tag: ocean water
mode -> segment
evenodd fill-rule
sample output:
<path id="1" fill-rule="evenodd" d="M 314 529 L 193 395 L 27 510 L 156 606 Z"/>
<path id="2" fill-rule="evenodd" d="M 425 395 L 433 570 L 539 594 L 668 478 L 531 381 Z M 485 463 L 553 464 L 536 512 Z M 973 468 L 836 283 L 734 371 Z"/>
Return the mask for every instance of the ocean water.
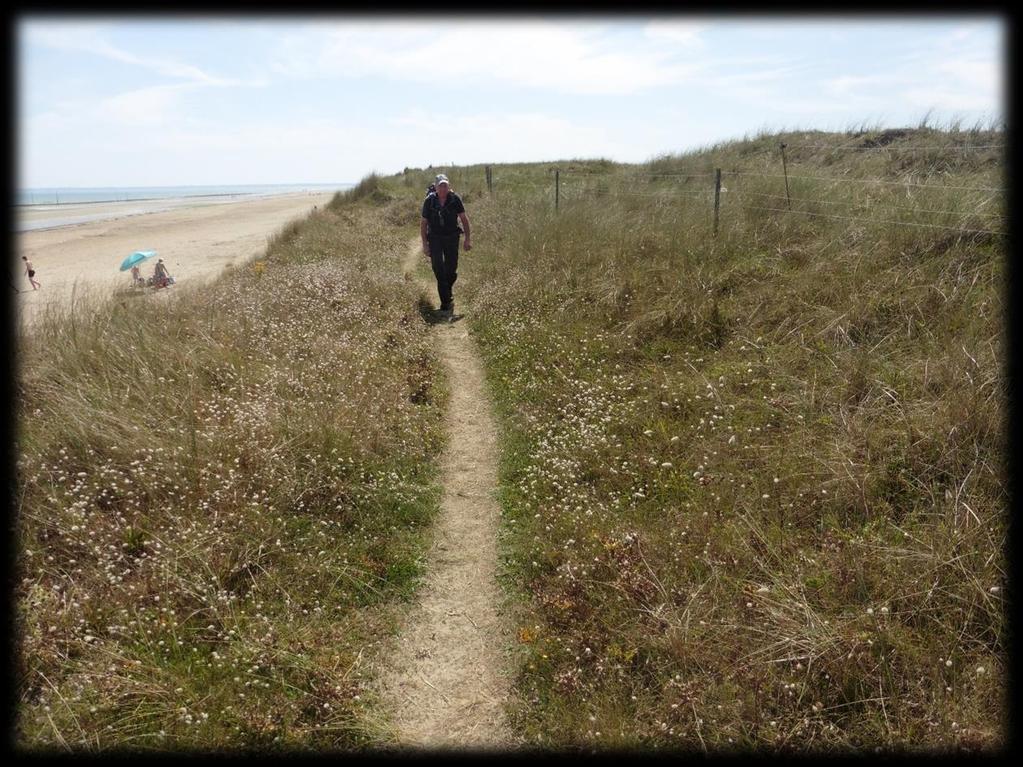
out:
<path id="1" fill-rule="evenodd" d="M 353 187 L 354 183 L 336 183 L 332 184 L 302 184 L 199 186 L 125 187 L 89 188 L 78 187 L 66 188 L 29 188 L 18 190 L 16 200 L 17 206 L 45 206 L 108 202 L 126 202 L 195 197 L 227 197 L 276 195 L 294 192 L 319 192 L 342 191 Z"/>
<path id="2" fill-rule="evenodd" d="M 347 183 L 331 184 L 144 187 L 50 189 L 30 189 L 18 190 L 19 204 L 15 205 L 15 231 L 20 232 L 57 228 L 116 218 L 145 214 L 198 205 L 229 204 L 249 199 L 292 193 L 307 194 L 327 194 L 352 188 L 355 184 Z"/>

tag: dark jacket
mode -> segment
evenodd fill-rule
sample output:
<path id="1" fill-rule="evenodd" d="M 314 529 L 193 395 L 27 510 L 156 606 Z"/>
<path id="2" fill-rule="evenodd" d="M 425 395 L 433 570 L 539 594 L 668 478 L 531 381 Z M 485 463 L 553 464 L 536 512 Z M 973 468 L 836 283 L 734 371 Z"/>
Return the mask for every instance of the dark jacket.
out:
<path id="1" fill-rule="evenodd" d="M 458 225 L 458 215 L 466 211 L 459 195 L 449 191 L 445 205 L 441 205 L 439 198 L 436 193 L 431 193 L 424 201 L 422 209 L 422 217 L 427 219 L 430 235 L 447 236 L 458 234 L 462 231 Z"/>

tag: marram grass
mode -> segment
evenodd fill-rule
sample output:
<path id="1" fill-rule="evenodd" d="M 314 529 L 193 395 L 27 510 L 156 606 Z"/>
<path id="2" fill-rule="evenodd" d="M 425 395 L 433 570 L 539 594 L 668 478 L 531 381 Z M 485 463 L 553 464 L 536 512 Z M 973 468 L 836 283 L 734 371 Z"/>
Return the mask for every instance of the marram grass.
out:
<path id="1" fill-rule="evenodd" d="M 521 652 L 513 721 L 528 742 L 549 747 L 710 750 L 763 749 L 803 752 L 984 750 L 1004 747 L 1006 736 L 1006 518 L 1004 332 L 1005 231 L 1001 131 L 922 130 L 761 136 L 639 166 L 598 167 L 578 160 L 517 169 L 517 190 L 510 182 L 474 206 L 474 277 L 466 282 L 471 330 L 482 352 L 507 435 L 503 486 L 508 584 L 531 608 L 518 634 Z M 845 217 L 813 216 L 787 211 L 779 143 L 785 142 L 793 209 Z M 719 231 L 713 232 L 713 171 L 723 169 Z M 555 212 L 552 166 L 560 167 L 560 201 Z"/>
<path id="2" fill-rule="evenodd" d="M 165 295 L 96 299 L 72 313 L 54 312 L 21 346 L 18 397 L 18 745 L 29 750 L 131 750 L 337 749 L 387 742 L 391 732 L 373 697 L 366 672 L 376 644 L 394 631 L 399 606 L 410 598 L 420 574 L 425 532 L 439 500 L 432 465 L 442 439 L 443 384 L 415 306 L 416 297 L 401 277 L 399 262 L 408 238 L 404 230 L 374 221 L 377 212 L 347 203 L 285 228 L 272 238 L 266 256 L 196 290 L 180 284 Z"/>

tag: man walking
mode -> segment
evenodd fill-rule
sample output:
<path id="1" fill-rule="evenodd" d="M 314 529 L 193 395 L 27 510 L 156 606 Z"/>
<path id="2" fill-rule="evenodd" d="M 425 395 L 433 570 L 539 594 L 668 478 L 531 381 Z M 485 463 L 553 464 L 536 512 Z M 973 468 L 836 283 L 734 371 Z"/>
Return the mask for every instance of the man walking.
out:
<path id="1" fill-rule="evenodd" d="M 34 279 L 35 275 L 34 267 L 31 261 L 26 256 L 22 256 L 22 260 L 25 262 L 26 274 L 32 286 L 33 290 L 36 290 L 41 287 L 40 283 Z"/>
<path id="2" fill-rule="evenodd" d="M 422 206 L 421 231 L 424 253 L 431 261 L 432 268 L 437 280 L 441 311 L 450 319 L 454 317 L 453 285 L 457 278 L 459 235 L 464 232 L 464 250 L 471 251 L 470 227 L 461 198 L 451 190 L 448 178 L 443 174 L 438 174 L 435 181 L 435 191 L 427 196 Z M 464 230 L 458 227 L 459 220 Z"/>

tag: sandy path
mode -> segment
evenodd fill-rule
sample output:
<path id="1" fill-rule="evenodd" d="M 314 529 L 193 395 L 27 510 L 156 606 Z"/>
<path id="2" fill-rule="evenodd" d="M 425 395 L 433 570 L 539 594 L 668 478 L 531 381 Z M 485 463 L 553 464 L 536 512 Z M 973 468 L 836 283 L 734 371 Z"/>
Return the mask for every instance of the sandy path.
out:
<path id="1" fill-rule="evenodd" d="M 421 598 L 381 679 L 384 697 L 390 701 L 401 746 L 439 748 L 502 749 L 514 744 L 502 710 L 509 694 L 508 662 L 502 648 L 508 647 L 510 631 L 499 609 L 503 598 L 495 579 L 500 508 L 493 494 L 497 486 L 498 451 L 495 425 L 485 387 L 482 364 L 463 324 L 440 324 L 433 326 L 434 342 L 447 371 L 451 390 L 447 416 L 450 442 L 440 462 L 443 496 Z M 406 276 L 414 275 L 417 262 L 424 260 L 417 236 L 404 263 Z M 424 279 L 420 283 L 436 298 L 433 281 Z"/>
<path id="2" fill-rule="evenodd" d="M 119 272 L 120 261 L 135 250 L 156 250 L 179 285 L 214 278 L 228 264 L 239 265 L 248 259 L 264 252 L 268 238 L 290 220 L 306 215 L 315 205 L 324 206 L 333 194 L 298 193 L 218 204 L 197 205 L 52 229 L 18 233 L 11 283 L 22 292 L 14 296 L 17 315 L 29 327 L 45 302 L 68 303 L 75 284 L 79 293 L 85 288 L 101 292 L 130 285 L 130 272 Z M 25 254 L 33 263 L 41 289 L 33 292 L 25 275 L 21 258 Z M 151 276 L 155 262 L 151 259 L 141 266 L 144 276 Z M 110 203 L 111 211 L 122 212 L 124 203 Z"/>

